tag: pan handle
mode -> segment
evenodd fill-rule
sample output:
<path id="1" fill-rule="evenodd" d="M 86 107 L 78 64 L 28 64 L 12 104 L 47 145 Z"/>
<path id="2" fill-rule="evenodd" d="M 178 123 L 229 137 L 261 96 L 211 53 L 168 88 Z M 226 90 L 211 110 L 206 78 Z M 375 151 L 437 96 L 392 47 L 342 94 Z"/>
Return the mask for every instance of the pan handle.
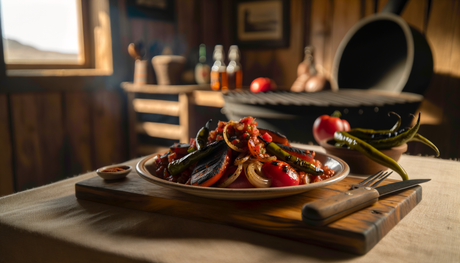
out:
<path id="1" fill-rule="evenodd" d="M 381 13 L 392 13 L 398 15 L 400 15 L 406 4 L 407 0 L 389 0 L 382 10 Z"/>

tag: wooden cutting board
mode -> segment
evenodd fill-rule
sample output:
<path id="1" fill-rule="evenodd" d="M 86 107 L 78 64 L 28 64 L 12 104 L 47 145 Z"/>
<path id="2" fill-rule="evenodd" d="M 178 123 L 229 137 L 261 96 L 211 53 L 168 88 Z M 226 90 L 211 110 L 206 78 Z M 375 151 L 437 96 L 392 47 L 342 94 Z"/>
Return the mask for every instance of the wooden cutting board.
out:
<path id="1" fill-rule="evenodd" d="M 301 215 L 301 210 L 304 204 L 318 199 L 327 197 L 348 189 L 350 184 L 356 183 L 362 180 L 348 177 L 333 185 L 293 196 L 267 200 L 247 201 L 234 201 L 209 199 L 191 195 L 153 184 L 144 180 L 133 171 L 125 179 L 117 181 L 106 181 L 98 176 L 76 183 L 76 198 L 103 203 L 116 206 L 203 221 L 224 224 L 270 234 L 303 242 L 358 254 L 365 254 L 373 247 L 406 215 L 421 201 L 423 189 L 419 186 L 390 195 L 381 198 L 376 204 L 341 219 L 326 226 L 318 227 L 309 226 L 302 222 Z M 388 178 L 383 184 L 394 182 Z"/>

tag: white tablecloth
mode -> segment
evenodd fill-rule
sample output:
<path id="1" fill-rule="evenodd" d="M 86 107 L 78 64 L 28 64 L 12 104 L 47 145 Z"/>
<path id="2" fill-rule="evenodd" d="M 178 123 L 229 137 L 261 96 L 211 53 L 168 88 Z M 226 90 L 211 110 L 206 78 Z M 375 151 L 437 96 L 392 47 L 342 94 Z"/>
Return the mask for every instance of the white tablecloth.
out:
<path id="1" fill-rule="evenodd" d="M 367 262 L 377 263 L 400 262 L 460 262 L 460 162 L 433 158 L 403 155 L 400 162 L 412 178 L 432 178 L 430 182 L 423 184 L 423 197 L 421 202 L 400 222 L 366 255 L 359 256 L 228 226 L 206 223 L 79 200 L 75 196 L 75 183 L 97 175 L 93 172 L 81 175 L 49 185 L 0 198 L 0 262 L 175 262 Z M 321 147 L 307 146 L 313 150 L 322 151 Z M 131 160 L 128 164 L 135 164 L 138 160 Z M 395 179 L 399 179 L 399 175 L 391 175 Z"/>

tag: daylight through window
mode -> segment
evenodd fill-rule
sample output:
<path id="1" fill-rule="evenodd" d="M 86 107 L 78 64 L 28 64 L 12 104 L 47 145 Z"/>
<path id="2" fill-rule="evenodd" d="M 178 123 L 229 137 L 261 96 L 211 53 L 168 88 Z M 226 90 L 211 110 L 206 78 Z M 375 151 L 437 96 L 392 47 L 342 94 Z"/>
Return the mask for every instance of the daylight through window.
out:
<path id="1" fill-rule="evenodd" d="M 81 65 L 85 63 L 83 39 L 81 2 L 78 0 L 0 0 L 1 7 L 2 37 L 3 42 L 5 63 L 8 65 L 14 64 L 23 65 L 43 65 L 56 64 Z"/>

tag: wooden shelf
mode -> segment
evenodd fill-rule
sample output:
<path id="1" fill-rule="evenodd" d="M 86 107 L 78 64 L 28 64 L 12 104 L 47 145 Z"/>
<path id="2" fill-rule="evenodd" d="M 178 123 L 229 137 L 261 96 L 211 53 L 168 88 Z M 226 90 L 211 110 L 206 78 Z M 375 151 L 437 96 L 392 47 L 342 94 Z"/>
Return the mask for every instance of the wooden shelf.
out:
<path id="1" fill-rule="evenodd" d="M 162 94 L 172 94 L 191 93 L 196 90 L 207 90 L 211 91 L 209 84 L 203 85 L 156 85 L 150 84 L 140 85 L 129 82 L 122 82 L 121 87 L 127 92 L 143 93 Z"/>
<path id="2" fill-rule="evenodd" d="M 195 90 L 191 99 L 191 103 L 195 105 L 201 106 L 214 107 L 221 108 L 223 107 L 225 103 L 222 93 L 218 91 L 206 90 Z"/>
<path id="3" fill-rule="evenodd" d="M 193 107 L 190 105 L 195 105 L 221 108 L 225 105 L 221 92 L 211 90 L 209 85 L 139 85 L 128 82 L 124 82 L 120 85 L 128 95 L 128 108 L 130 147 L 130 155 L 132 158 L 151 153 L 163 146 L 155 145 L 147 145 L 139 142 L 137 137 L 140 133 L 151 137 L 176 140 L 184 143 L 188 143 L 190 139 L 190 123 L 194 118 Z M 154 114 L 158 114 L 179 117 L 179 125 L 153 122 L 142 122 L 137 119 L 137 113 Z M 135 98 L 138 93 L 157 94 L 163 94 L 178 95 L 178 101 L 172 101 L 155 99 Z"/>

